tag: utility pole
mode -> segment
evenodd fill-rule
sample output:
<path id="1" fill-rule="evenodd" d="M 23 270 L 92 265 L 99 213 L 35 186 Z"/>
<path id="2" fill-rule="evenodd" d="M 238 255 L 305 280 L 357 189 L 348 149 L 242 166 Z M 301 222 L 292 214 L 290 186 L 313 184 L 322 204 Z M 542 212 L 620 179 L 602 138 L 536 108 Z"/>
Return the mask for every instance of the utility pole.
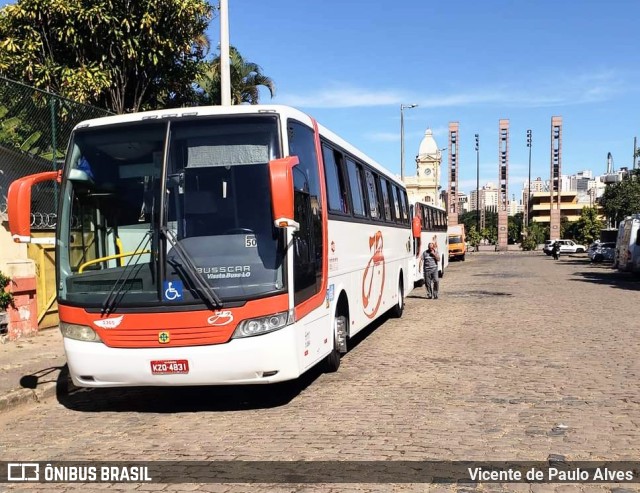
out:
<path id="1" fill-rule="evenodd" d="M 529 151 L 528 164 L 528 174 L 527 195 L 526 206 L 524 211 L 525 217 L 525 223 L 527 228 L 529 228 L 530 220 L 531 189 L 531 163 L 532 141 L 532 131 L 527 129 L 527 146 Z"/>
<path id="2" fill-rule="evenodd" d="M 229 34 L 228 11 L 228 0 L 220 0 L 219 10 L 220 20 L 220 59 L 221 81 L 221 106 L 231 106 L 230 70 L 229 57 Z"/>
<path id="3" fill-rule="evenodd" d="M 479 134 L 475 133 L 475 148 L 477 160 L 477 172 L 476 195 L 476 224 L 477 232 L 480 233 L 480 208 L 479 185 Z"/>
<path id="4" fill-rule="evenodd" d="M 404 157 L 405 153 L 404 148 L 404 109 L 409 109 L 414 108 L 418 106 L 417 104 L 408 104 L 410 105 L 400 104 L 401 124 L 401 161 L 400 165 L 401 171 L 401 180 L 404 184 L 404 174 L 405 168 L 404 161 L 405 161 Z"/>

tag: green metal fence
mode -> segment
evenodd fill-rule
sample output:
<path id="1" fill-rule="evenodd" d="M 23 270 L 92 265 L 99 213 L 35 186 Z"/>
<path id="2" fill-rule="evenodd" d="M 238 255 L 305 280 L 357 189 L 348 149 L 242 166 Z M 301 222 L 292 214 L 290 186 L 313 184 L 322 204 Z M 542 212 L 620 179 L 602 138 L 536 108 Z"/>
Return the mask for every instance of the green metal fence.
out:
<path id="1" fill-rule="evenodd" d="M 23 176 L 44 171 L 58 170 L 62 165 L 72 129 L 80 121 L 110 115 L 106 110 L 71 101 L 50 93 L 4 78 L 0 76 L 0 212 L 6 212 L 8 188 L 12 181 Z M 54 228 L 56 223 L 57 191 L 55 183 L 48 182 L 35 186 L 32 195 L 32 229 L 47 229 Z"/>

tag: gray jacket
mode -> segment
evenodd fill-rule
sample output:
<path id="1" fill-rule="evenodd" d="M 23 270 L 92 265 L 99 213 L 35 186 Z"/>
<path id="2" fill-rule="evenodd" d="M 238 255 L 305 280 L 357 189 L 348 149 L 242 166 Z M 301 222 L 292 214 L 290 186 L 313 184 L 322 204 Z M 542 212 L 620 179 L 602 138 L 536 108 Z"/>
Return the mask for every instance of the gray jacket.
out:
<path id="1" fill-rule="evenodd" d="M 437 270 L 438 266 L 438 262 L 436 258 L 435 258 L 426 250 L 422 253 L 423 267 L 423 271 L 426 272 Z"/>

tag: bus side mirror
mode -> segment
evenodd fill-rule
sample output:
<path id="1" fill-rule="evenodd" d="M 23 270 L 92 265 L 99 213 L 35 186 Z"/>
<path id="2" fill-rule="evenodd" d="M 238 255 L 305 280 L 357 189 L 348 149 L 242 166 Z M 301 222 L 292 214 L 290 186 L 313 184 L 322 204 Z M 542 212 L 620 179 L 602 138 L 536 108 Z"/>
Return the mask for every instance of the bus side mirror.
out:
<path id="1" fill-rule="evenodd" d="M 273 160 L 269 162 L 269 169 L 273 218 L 276 227 L 281 228 L 293 227 L 295 231 L 299 228 L 299 224 L 294 221 L 294 194 L 293 167 L 300 163 L 297 156 L 287 157 Z"/>
<path id="2" fill-rule="evenodd" d="M 14 242 L 23 243 L 29 243 L 31 240 L 30 230 L 31 222 L 31 192 L 33 185 L 46 181 L 61 181 L 61 171 L 52 171 L 29 175 L 12 182 L 8 191 L 8 209 L 9 229 Z"/>

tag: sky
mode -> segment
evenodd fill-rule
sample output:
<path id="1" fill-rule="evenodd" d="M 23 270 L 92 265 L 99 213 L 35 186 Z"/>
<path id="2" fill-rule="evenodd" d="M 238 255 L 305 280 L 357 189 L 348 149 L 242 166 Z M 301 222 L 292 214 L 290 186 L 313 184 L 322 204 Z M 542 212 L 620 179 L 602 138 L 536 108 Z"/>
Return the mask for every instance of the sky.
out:
<path id="1" fill-rule="evenodd" d="M 292 105 L 304 111 L 394 173 L 400 175 L 400 104 L 419 104 L 415 109 L 404 109 L 405 175 L 415 175 L 415 159 L 425 130 L 431 127 L 439 148 L 447 147 L 449 122 L 459 122 L 459 190 L 466 192 L 476 189 L 475 133 L 479 134 L 480 187 L 489 182 L 498 183 L 498 120 L 509 119 L 509 195 L 519 195 L 528 174 L 527 128 L 533 132 L 531 176 L 549 179 L 552 115 L 563 118 L 562 174 L 571 174 L 586 169 L 602 175 L 606 170 L 608 152 L 612 154 L 615 168 L 632 165 L 634 137 L 640 137 L 640 0 L 398 0 L 394 1 L 320 0 L 228 0 L 230 41 L 248 61 L 257 63 L 276 84 L 276 96 L 271 99 L 267 90 L 261 91 L 261 102 Z M 219 18 L 213 20 L 208 31 L 213 48 L 219 44 Z M 448 154 L 443 152 L 443 162 L 448 163 Z"/>
<path id="2" fill-rule="evenodd" d="M 394 173 L 400 175 L 400 105 L 419 104 L 416 108 L 404 110 L 405 175 L 415 175 L 415 159 L 425 130 L 431 127 L 439 148 L 447 147 L 449 122 L 459 122 L 459 190 L 467 192 L 476 188 L 475 133 L 480 135 L 480 187 L 489 182 L 498 183 L 498 120 L 509 119 L 509 194 L 518 196 L 528 175 L 527 129 L 533 133 L 531 176 L 549 179 L 552 116 L 563 117 L 562 164 L 563 175 L 587 169 L 597 175 L 606 172 L 607 154 L 612 153 L 615 168 L 631 166 L 635 137 L 640 137 L 640 0 L 367 0 L 228 0 L 230 41 L 248 61 L 257 63 L 276 84 L 276 96 L 271 99 L 267 90 L 261 91 L 261 102 L 297 106 Z M 215 17 L 207 30 L 214 51 L 219 42 L 219 18 Z M 446 166 L 449 156 L 443 152 L 443 161 Z M 446 172 L 441 185 L 446 188 Z"/>

